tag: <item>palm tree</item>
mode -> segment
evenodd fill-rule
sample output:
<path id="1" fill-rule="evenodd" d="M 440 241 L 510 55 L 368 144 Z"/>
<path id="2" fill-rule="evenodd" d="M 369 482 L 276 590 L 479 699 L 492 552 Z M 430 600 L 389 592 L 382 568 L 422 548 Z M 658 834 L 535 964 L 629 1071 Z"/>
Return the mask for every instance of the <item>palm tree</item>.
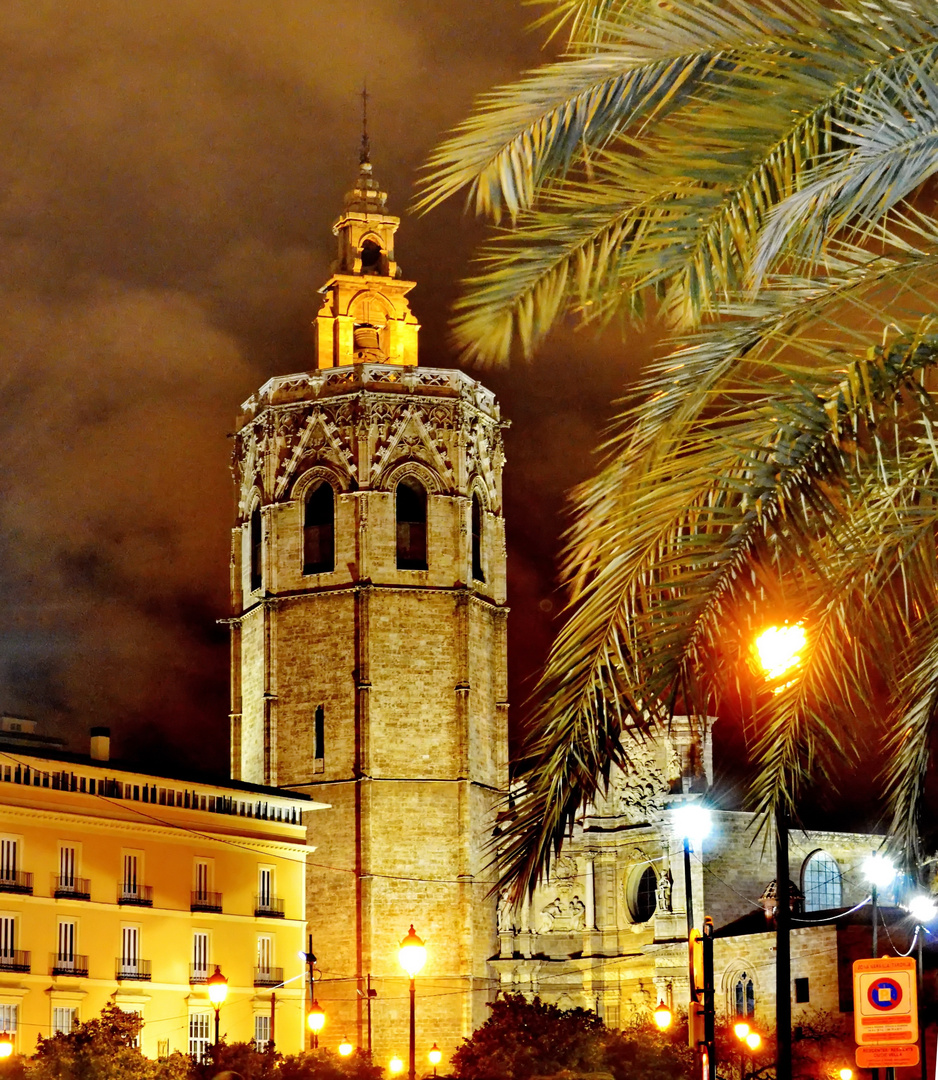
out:
<path id="1" fill-rule="evenodd" d="M 539 688 L 541 705 L 526 759 L 527 795 L 506 813 L 501 842 L 506 881 L 532 888 L 578 810 L 603 788 L 613 763 L 627 765 L 634 739 L 654 734 L 677 706 L 702 715 L 731 683 L 756 625 L 779 607 L 807 624 L 812 645 L 800 678 L 764 705 L 752 801 L 760 814 L 793 807 L 802 784 L 869 732 L 855 730 L 878 684 L 892 692 L 884 734 L 893 833 L 910 864 L 917 856 L 918 819 L 933 720 L 938 713 L 938 571 L 935 540 L 938 405 L 927 386 L 938 356 L 938 229 L 927 187 L 938 162 L 938 19 L 927 0 L 843 0 L 836 8 L 813 0 L 666 0 L 571 0 L 556 9 L 570 34 L 568 56 L 490 94 L 433 156 L 419 202 L 425 209 L 465 187 L 476 210 L 492 216 L 499 229 L 461 303 L 453 332 L 468 359 L 503 362 L 516 344 L 529 355 L 560 316 L 574 311 L 587 322 L 652 313 L 681 338 L 634 391 L 600 473 L 577 491 L 565 558 L 573 613 L 556 641 Z"/>

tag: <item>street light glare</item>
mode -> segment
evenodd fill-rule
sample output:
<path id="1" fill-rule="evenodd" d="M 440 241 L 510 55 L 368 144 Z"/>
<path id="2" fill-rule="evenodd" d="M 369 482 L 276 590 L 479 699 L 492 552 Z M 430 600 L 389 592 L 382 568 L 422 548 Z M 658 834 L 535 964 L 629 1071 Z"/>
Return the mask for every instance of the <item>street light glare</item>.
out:
<path id="1" fill-rule="evenodd" d="M 766 676 L 770 680 L 778 679 L 791 669 L 800 665 L 802 659 L 800 655 L 806 644 L 806 632 L 801 624 L 769 627 L 756 640 L 755 645 L 760 663 Z"/>
<path id="2" fill-rule="evenodd" d="M 672 1021 L 672 1014 L 670 1010 L 663 1000 L 661 1000 L 653 1013 L 654 1022 L 661 1031 L 666 1030 L 670 1025 Z"/>
<path id="3" fill-rule="evenodd" d="M 930 922 L 938 915 L 938 904 L 933 897 L 923 894 L 917 894 L 910 899 L 907 909 L 920 926 Z"/>
<path id="4" fill-rule="evenodd" d="M 389 1065 L 389 1072 L 393 1075 L 400 1074 L 404 1068 L 404 1063 L 397 1055 L 391 1058 Z"/>
<path id="5" fill-rule="evenodd" d="M 750 1031 L 750 1027 L 748 1023 L 744 1022 L 737 1022 L 734 1026 L 734 1032 L 737 1038 L 744 1042 Z"/>
<path id="6" fill-rule="evenodd" d="M 893 863 L 889 858 L 877 852 L 872 854 L 865 859 L 863 865 L 863 871 L 865 876 L 870 883 L 878 888 L 885 888 L 892 884 L 897 874 Z"/>
<path id="7" fill-rule="evenodd" d="M 750 1031 L 748 1035 L 745 1037 L 745 1041 L 748 1047 L 753 1051 L 759 1048 L 761 1044 L 761 1037 L 756 1031 Z"/>
<path id="8" fill-rule="evenodd" d="M 345 1057 L 349 1056 L 353 1051 L 354 1047 L 346 1035 L 339 1047 L 338 1046 L 338 1051 L 341 1056 Z"/>
<path id="9" fill-rule="evenodd" d="M 424 966 L 426 959 L 426 949 L 422 940 L 416 934 L 412 923 L 408 933 L 401 943 L 399 951 L 399 963 L 412 980 Z"/>
<path id="10" fill-rule="evenodd" d="M 838 1075 L 841 1080 L 852 1080 L 853 1074 L 853 1070 L 848 1067 L 844 1067 L 839 1070 Z"/>
<path id="11" fill-rule="evenodd" d="M 679 807 L 673 811 L 672 819 L 678 835 L 689 840 L 694 849 L 699 849 L 700 843 L 711 831 L 712 820 L 710 810 L 698 803 L 690 803 Z"/>

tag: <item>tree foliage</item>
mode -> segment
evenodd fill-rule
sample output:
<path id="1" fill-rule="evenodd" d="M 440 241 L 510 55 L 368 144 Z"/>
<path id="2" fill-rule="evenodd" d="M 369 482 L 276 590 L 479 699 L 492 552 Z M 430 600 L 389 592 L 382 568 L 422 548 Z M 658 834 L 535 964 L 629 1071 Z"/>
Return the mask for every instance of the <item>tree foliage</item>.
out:
<path id="1" fill-rule="evenodd" d="M 676 1080 L 689 1074 L 690 1056 L 686 1046 L 686 1028 L 682 1047 L 679 1039 L 668 1039 L 651 1030 L 650 1021 L 621 1031 L 610 1031 L 595 1013 L 581 1008 L 562 1010 L 537 998 L 530 1002 L 521 994 L 504 996 L 490 1005 L 491 1014 L 487 1022 L 459 1047 L 453 1057 L 454 1075 L 461 1080 L 519 1080 L 571 1073 L 610 1072 L 616 1080 Z"/>
<path id="2" fill-rule="evenodd" d="M 504 361 L 516 343 L 529 354 L 560 317 L 575 312 L 588 322 L 655 311 L 679 337 L 628 397 L 600 473 L 579 488 L 563 562 L 573 612 L 554 645 L 536 697 L 540 704 L 525 757 L 526 795 L 506 807 L 498 851 L 518 892 L 537 883 L 575 815 L 606 787 L 612 765 L 628 767 L 634 741 L 662 734 L 676 709 L 701 717 L 714 710 L 748 664 L 751 643 L 761 626 L 787 619 L 804 622 L 810 642 L 799 678 L 760 703 L 753 805 L 764 817 L 782 807 L 791 814 L 808 779 L 833 780 L 850 748 L 879 736 L 895 844 L 910 869 L 917 867 L 923 786 L 938 709 L 938 560 L 935 543 L 938 463 L 933 370 L 938 359 L 938 227 L 930 181 L 938 164 L 938 28 L 932 4 L 917 0 L 565 0 L 554 5 L 556 25 L 569 36 L 566 56 L 487 96 L 432 158 L 420 201 L 424 208 L 465 189 L 474 208 L 501 225 L 462 301 L 453 331 L 470 359 Z M 883 685 L 893 694 L 886 710 L 870 708 Z"/>

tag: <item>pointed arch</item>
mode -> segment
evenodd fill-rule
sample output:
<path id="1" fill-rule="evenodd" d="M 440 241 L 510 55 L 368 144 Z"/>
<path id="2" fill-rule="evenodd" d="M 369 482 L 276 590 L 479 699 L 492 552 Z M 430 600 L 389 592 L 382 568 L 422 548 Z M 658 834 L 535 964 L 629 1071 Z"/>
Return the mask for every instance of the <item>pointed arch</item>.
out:
<path id="1" fill-rule="evenodd" d="M 335 492 L 331 484 L 324 478 L 317 483 L 310 484 L 303 505 L 303 571 L 304 575 L 331 573 L 335 568 Z"/>
<path id="2" fill-rule="evenodd" d="M 471 538 L 471 573 L 473 580 L 484 583 L 486 579 L 484 571 L 484 509 L 482 501 L 477 490 L 473 490 L 471 497 L 471 508 L 470 512 L 471 524 L 470 534 Z"/>
<path id="3" fill-rule="evenodd" d="M 249 583 L 250 591 L 253 592 L 261 588 L 263 583 L 263 526 L 260 502 L 258 500 L 253 503 L 249 518 Z"/>

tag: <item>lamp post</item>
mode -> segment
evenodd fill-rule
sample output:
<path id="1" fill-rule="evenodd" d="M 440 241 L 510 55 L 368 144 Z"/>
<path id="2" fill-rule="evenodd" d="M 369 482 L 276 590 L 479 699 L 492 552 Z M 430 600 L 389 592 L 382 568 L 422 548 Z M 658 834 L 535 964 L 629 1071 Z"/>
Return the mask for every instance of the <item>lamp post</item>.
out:
<path id="1" fill-rule="evenodd" d="M 908 910 L 916 921 L 918 1002 L 919 1006 L 919 1025 L 921 1045 L 921 1080 L 927 1080 L 927 1071 L 925 1053 L 925 1038 L 923 1008 L 923 941 L 925 933 L 925 924 L 932 922 L 938 917 L 938 904 L 933 896 L 922 894 L 916 894 L 909 901 Z"/>
<path id="2" fill-rule="evenodd" d="M 426 949 L 424 943 L 415 933 L 412 923 L 407 935 L 402 941 L 399 950 L 399 961 L 402 967 L 409 977 L 410 1009 L 409 1036 L 409 1063 L 408 1080 L 415 1080 L 416 1072 L 415 1001 L 415 977 L 423 967 L 426 959 Z"/>
<path id="3" fill-rule="evenodd" d="M 761 1044 L 761 1037 L 758 1032 L 751 1029 L 748 1023 L 741 1021 L 734 1025 L 734 1033 L 741 1044 L 740 1051 L 740 1080 L 745 1080 L 745 1068 L 746 1048 L 753 1054 Z M 750 1059 L 750 1072 L 752 1072 L 752 1064 Z"/>
<path id="4" fill-rule="evenodd" d="M 792 1065 L 791 1026 L 791 985 L 790 934 L 791 922 L 789 877 L 789 821 L 783 798 L 780 797 L 776 815 L 776 1016 L 777 1042 L 777 1080 L 791 1080 Z M 758 657 L 767 681 L 776 683 L 775 693 L 786 685 L 778 681 L 801 664 L 801 653 L 806 643 L 806 636 L 803 626 L 798 624 L 767 628 L 755 642 Z"/>
<path id="5" fill-rule="evenodd" d="M 878 949 L 878 889 L 887 887 L 895 880 L 895 869 L 891 861 L 885 856 L 874 851 L 863 863 L 863 872 L 870 884 L 871 890 L 872 942 L 872 957 L 876 960 Z M 871 1072 L 873 1080 L 878 1080 L 880 1070 L 873 1068 Z M 887 1068 L 887 1076 L 894 1076 L 894 1070 Z"/>
<path id="6" fill-rule="evenodd" d="M 437 1068 L 442 1059 L 442 1052 L 435 1041 L 428 1054 L 429 1060 L 433 1067 L 433 1076 L 437 1077 Z"/>
<path id="7" fill-rule="evenodd" d="M 312 1035 L 312 1049 L 318 1049 L 319 1041 L 319 1033 L 323 1029 L 325 1022 L 325 1012 L 314 997 L 311 1002 L 307 1016 L 307 1023 Z"/>
<path id="8" fill-rule="evenodd" d="M 209 999 L 214 1008 L 215 1014 L 214 1046 L 217 1053 L 220 1036 L 220 1009 L 226 1000 L 228 988 L 228 979 L 220 972 L 220 966 L 216 964 L 214 974 L 207 979 L 207 986 Z"/>

